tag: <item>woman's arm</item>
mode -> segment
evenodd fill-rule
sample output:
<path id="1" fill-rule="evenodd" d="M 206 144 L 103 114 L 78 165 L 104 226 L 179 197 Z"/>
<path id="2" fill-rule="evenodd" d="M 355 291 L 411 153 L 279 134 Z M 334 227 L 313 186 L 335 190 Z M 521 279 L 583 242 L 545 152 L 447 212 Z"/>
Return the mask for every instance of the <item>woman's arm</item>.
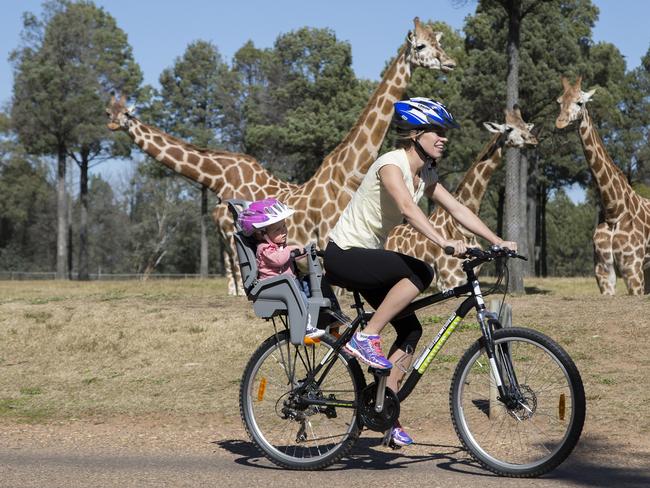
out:
<path id="1" fill-rule="evenodd" d="M 438 184 L 431 195 L 433 199 L 457 221 L 471 232 L 485 239 L 491 243 L 516 251 L 518 246 L 515 242 L 505 241 L 499 237 L 486 226 L 480 218 L 465 206 L 456 200 L 442 185 Z"/>
<path id="2" fill-rule="evenodd" d="M 425 214 L 414 201 L 403 180 L 402 172 L 398 166 L 389 164 L 382 167 L 379 171 L 379 175 L 383 185 L 396 203 L 405 220 L 419 232 L 438 246 L 443 247 L 452 246 L 455 250 L 455 255 L 459 256 L 465 253 L 466 249 L 466 244 L 462 241 L 450 240 L 446 239 L 437 231 L 433 227 Z M 436 185 L 437 188 L 442 185 Z"/>

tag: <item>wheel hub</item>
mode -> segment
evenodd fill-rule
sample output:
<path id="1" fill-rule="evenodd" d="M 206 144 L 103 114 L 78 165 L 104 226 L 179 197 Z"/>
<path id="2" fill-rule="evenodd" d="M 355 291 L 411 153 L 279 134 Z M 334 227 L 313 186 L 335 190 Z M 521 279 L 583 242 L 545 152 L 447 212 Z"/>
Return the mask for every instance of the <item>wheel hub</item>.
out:
<path id="1" fill-rule="evenodd" d="M 508 414 L 520 421 L 527 420 L 534 416 L 537 408 L 537 399 L 533 390 L 527 385 L 519 385 L 519 394 L 512 401 L 513 407 L 507 409 Z"/>

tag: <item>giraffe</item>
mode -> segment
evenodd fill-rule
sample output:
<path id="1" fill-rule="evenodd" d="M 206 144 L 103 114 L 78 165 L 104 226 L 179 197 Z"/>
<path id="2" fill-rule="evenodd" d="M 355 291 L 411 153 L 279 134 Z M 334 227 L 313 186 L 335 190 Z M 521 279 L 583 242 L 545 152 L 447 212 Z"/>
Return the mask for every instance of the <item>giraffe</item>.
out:
<path id="1" fill-rule="evenodd" d="M 440 46 L 441 32 L 436 32 L 428 25 L 422 23 L 415 17 L 413 30 L 408 32 L 406 39 L 397 56 L 385 71 L 384 75 L 359 118 L 340 144 L 328 155 L 314 175 L 301 186 L 281 189 L 278 193 L 269 192 L 269 196 L 276 197 L 296 210 L 288 226 L 288 239 L 292 242 L 304 244 L 313 240 L 323 247 L 328 234 L 359 185 L 367 169 L 376 158 L 392 118 L 393 103 L 401 98 L 405 91 L 413 70 L 419 67 L 448 73 L 453 70 L 456 64 Z M 219 205 L 213 210 L 213 220 L 223 229 L 232 232 L 232 222 L 225 205 Z"/>
<path id="2" fill-rule="evenodd" d="M 513 110 L 505 110 L 505 124 L 490 122 L 484 123 L 484 127 L 494 134 L 481 151 L 458 185 L 454 194 L 455 198 L 477 214 L 489 181 L 502 159 L 502 150 L 504 146 L 521 148 L 527 146 L 536 146 L 537 138 L 530 132 L 533 126 L 524 122 L 519 107 L 515 106 Z M 462 284 L 467 280 L 461 268 L 462 260 L 444 254 L 443 249 L 433 243 L 408 224 L 404 224 L 395 228 L 388 237 L 384 248 L 417 257 L 432 265 L 436 279 L 436 287 L 441 290 L 449 289 Z M 435 229 L 448 239 L 463 240 L 471 246 L 478 245 L 475 235 L 460 225 L 442 208 L 438 207 L 429 215 L 429 220 Z"/>
<path id="3" fill-rule="evenodd" d="M 219 196 L 221 200 L 236 198 L 248 200 L 255 200 L 296 187 L 275 177 L 261 166 L 253 157 L 245 154 L 200 148 L 172 136 L 153 126 L 145 124 L 132 114 L 133 109 L 125 106 L 126 95 L 119 99 L 113 96 L 109 106 L 106 110 L 109 117 L 108 128 L 113 131 L 120 130 L 126 131 L 131 138 L 143 151 L 175 172 L 207 187 Z M 234 268 L 228 255 L 225 260 L 227 268 Z"/>
<path id="4" fill-rule="evenodd" d="M 292 242 L 303 243 L 314 241 L 323 248 L 329 231 L 333 227 L 359 185 L 368 168 L 376 158 L 392 119 L 394 102 L 401 100 L 414 68 L 421 67 L 448 72 L 455 68 L 455 63 L 440 46 L 441 33 L 433 31 L 431 27 L 422 23 L 415 17 L 413 31 L 409 31 L 406 41 L 393 61 L 386 70 L 382 79 L 359 118 L 340 144 L 328 155 L 314 175 L 306 182 L 297 188 L 280 190 L 277 197 L 296 210 L 290 224 L 288 237 Z"/>
<path id="5" fill-rule="evenodd" d="M 250 200 L 271 197 L 279 198 L 296 209 L 289 226 L 289 240 L 303 244 L 315 239 L 322 247 L 324 239 L 358 186 L 365 172 L 377 155 L 392 116 L 392 106 L 403 94 L 414 68 L 421 67 L 448 72 L 454 69 L 455 63 L 440 46 L 441 33 L 435 32 L 416 17 L 414 21 L 414 30 L 408 32 L 405 44 L 396 58 L 386 70 L 383 78 L 356 123 L 340 144 L 328 156 L 312 178 L 300 186 L 282 182 L 263 169 L 252 157 L 242 154 L 201 149 L 171 136 L 156 128 L 142 123 L 121 102 L 113 100 L 107 111 L 110 117 L 109 128 L 125 130 L 144 151 L 173 170 L 193 180 L 206 185 L 218 195 L 222 201 L 231 198 Z M 212 218 L 234 248 L 232 221 L 225 204 L 218 204 L 212 212 Z M 225 259 L 226 265 L 230 265 L 228 294 L 242 294 L 241 280 L 236 266 L 232 266 L 230 259 Z"/>
<path id="6" fill-rule="evenodd" d="M 567 78 L 561 77 L 564 93 L 556 100 L 560 105 L 560 112 L 556 120 L 556 128 L 562 129 L 579 120 L 578 130 L 587 162 L 600 195 L 603 213 L 593 235 L 595 275 L 601 294 L 606 295 L 615 295 L 616 268 L 621 275 L 630 295 L 639 295 L 649 292 L 650 283 L 645 282 L 644 271 L 650 271 L 650 200 L 642 197 L 633 190 L 622 171 L 614 163 L 608 153 L 586 108 L 586 104 L 595 93 L 595 89 L 588 92 L 581 91 L 582 76 L 572 85 Z"/>

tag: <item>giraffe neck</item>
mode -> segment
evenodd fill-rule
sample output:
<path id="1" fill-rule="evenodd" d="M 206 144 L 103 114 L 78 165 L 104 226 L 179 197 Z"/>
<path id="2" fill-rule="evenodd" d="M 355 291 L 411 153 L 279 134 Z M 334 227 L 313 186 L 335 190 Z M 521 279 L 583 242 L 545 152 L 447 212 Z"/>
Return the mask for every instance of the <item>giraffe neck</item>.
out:
<path id="1" fill-rule="evenodd" d="M 606 149 L 586 108 L 584 108 L 579 130 L 585 156 L 600 194 L 606 221 L 611 222 L 616 221 L 626 209 L 626 201 L 637 195 L 631 188 L 624 174 L 613 162 Z"/>
<path id="2" fill-rule="evenodd" d="M 504 134 L 494 134 L 490 141 L 488 141 L 479 154 L 475 161 L 468 170 L 457 187 L 455 193 L 456 198 L 474 213 L 478 214 L 482 200 L 492 175 L 500 163 L 502 158 L 502 151 L 505 138 Z"/>
<path id="3" fill-rule="evenodd" d="M 263 187 L 265 191 L 277 191 L 281 189 L 289 189 L 294 186 L 274 177 L 263 168 L 251 157 L 243 154 L 200 148 L 174 137 L 155 127 L 145 124 L 133 116 L 130 120 L 128 133 L 135 143 L 146 153 L 172 170 L 208 188 L 219 195 L 221 199 L 236 198 L 244 198 L 248 199 L 259 198 L 254 190 Z"/>
<path id="4" fill-rule="evenodd" d="M 391 122 L 393 111 L 393 104 L 400 99 L 404 93 L 411 76 L 411 66 L 407 59 L 407 44 L 400 51 L 398 55 L 386 70 L 384 76 L 355 124 L 342 141 L 325 159 L 322 165 L 312 178 L 314 182 L 321 183 L 327 179 L 332 184 L 349 193 L 354 192 L 360 183 L 368 168 L 377 157 L 378 153 Z"/>

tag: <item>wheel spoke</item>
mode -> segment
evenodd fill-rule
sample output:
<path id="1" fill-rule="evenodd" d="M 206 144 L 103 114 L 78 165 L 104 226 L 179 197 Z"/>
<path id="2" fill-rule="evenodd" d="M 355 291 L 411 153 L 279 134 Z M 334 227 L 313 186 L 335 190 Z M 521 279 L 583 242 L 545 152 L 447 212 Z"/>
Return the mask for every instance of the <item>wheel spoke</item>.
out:
<path id="1" fill-rule="evenodd" d="M 459 438 L 475 459 L 485 467 L 499 474 L 522 476 L 536 476 L 548 471 L 564 460 L 578 440 L 584 419 L 584 393 L 579 375 L 568 355 L 547 337 L 531 330 L 511 328 L 498 331 L 494 335 L 499 371 L 506 371 L 502 361 L 510 362 L 512 375 L 505 375 L 506 389 L 512 388 L 514 403 L 499 401 L 485 353 L 478 342 L 463 356 L 454 375 L 451 393 L 452 418 Z M 516 386 L 509 384 L 516 378 Z"/>
<path id="2" fill-rule="evenodd" d="M 358 436 L 356 409 L 330 406 L 309 405 L 309 399 L 356 402 L 359 377 L 364 378 L 356 362 L 350 363 L 341 356 L 331 355 L 332 366 L 323 379 L 322 384 L 307 380 L 309 375 L 331 349 L 330 339 L 323 340 L 316 346 L 291 345 L 286 331 L 277 334 L 278 340 L 265 342 L 258 350 L 249 363 L 242 384 L 242 413 L 245 425 L 253 441 L 272 462 L 285 467 L 313 466 L 322 467 L 329 465 L 347 452 Z M 301 396 L 307 401 L 307 406 L 292 392 L 300 385 Z M 260 394 L 262 380 L 264 385 Z"/>

